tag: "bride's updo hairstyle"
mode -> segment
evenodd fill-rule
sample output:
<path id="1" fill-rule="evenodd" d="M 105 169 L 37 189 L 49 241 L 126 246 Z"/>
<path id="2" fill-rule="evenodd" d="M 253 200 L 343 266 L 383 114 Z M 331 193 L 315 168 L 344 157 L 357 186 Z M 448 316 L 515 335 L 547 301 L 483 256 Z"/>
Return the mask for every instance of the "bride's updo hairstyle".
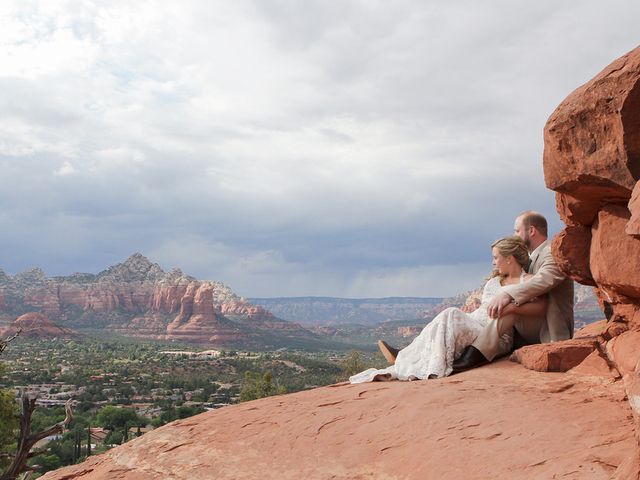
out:
<path id="1" fill-rule="evenodd" d="M 491 248 L 496 248 L 503 257 L 513 256 L 517 263 L 526 271 L 529 263 L 529 253 L 524 241 L 518 236 L 514 235 L 512 236 L 504 237 L 497 240 L 492 244 Z M 492 277 L 499 275 L 497 270 L 494 270 L 491 276 Z"/>

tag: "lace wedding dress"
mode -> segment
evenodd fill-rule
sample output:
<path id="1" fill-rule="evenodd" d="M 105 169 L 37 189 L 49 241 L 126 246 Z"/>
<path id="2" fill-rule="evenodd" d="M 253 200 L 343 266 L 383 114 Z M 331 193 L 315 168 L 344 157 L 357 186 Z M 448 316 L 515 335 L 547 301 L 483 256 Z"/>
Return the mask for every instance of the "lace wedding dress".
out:
<path id="1" fill-rule="evenodd" d="M 380 370 L 372 368 L 350 377 L 350 383 L 361 383 L 382 380 L 394 379 L 405 380 L 426 379 L 430 376 L 444 377 L 451 374 L 454 359 L 461 355 L 465 347 L 472 344 L 488 322 L 487 304 L 501 291 L 500 277 L 493 277 L 484 286 L 481 304 L 479 308 L 469 314 L 465 313 L 457 308 L 447 308 L 436 316 L 409 345 L 400 351 L 394 365 Z M 500 339 L 501 351 L 505 353 L 510 350 L 512 340 L 510 336 L 505 335 Z M 519 281 L 523 282 L 524 272 Z"/>

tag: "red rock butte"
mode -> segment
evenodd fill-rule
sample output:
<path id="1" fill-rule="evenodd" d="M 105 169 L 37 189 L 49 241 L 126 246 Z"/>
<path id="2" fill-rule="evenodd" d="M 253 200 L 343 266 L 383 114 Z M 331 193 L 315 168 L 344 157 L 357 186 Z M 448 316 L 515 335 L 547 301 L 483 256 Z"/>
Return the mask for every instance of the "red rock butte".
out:
<path id="1" fill-rule="evenodd" d="M 557 209 L 567 227 L 553 239 L 553 250 L 560 267 L 576 281 L 593 286 L 608 319 L 584 329 L 572 340 L 522 348 L 511 356 L 517 363 L 505 360 L 441 380 L 339 385 L 227 407 L 167 425 L 84 463 L 46 474 L 45 479 L 212 479 L 330 479 L 517 479 L 640 479 L 640 365 L 640 195 L 640 47 L 613 62 L 589 82 L 573 92 L 558 107 L 545 126 L 544 168 L 546 185 L 557 193 Z"/>
<path id="2" fill-rule="evenodd" d="M 71 329 L 59 326 L 49 319 L 46 315 L 36 312 L 32 312 L 23 315 L 18 318 L 7 327 L 0 328 L 0 337 L 8 337 L 20 331 L 20 336 L 26 338 L 36 338 L 40 339 L 49 338 L 68 338 L 77 336 L 77 333 Z"/>

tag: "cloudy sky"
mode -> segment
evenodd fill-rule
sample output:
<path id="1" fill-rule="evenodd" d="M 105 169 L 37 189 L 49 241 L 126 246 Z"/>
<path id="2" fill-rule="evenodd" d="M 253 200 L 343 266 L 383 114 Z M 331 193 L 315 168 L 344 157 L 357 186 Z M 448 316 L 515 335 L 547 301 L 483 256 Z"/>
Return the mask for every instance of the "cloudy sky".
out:
<path id="1" fill-rule="evenodd" d="M 550 113 L 571 91 L 639 43 L 640 2 L 594 0 L 578 2 L 323 0 L 1 1 L 0 10 L 0 267 L 10 275 L 38 265 L 50 275 L 100 271 L 139 251 L 167 270 L 176 267 L 199 278 L 223 281 L 243 296 L 446 296 L 476 287 L 490 268 L 490 242 L 512 231 L 514 215 L 531 207 L 548 215 L 554 233 L 560 229 L 551 192 L 545 189 L 542 168 L 542 129 Z"/>

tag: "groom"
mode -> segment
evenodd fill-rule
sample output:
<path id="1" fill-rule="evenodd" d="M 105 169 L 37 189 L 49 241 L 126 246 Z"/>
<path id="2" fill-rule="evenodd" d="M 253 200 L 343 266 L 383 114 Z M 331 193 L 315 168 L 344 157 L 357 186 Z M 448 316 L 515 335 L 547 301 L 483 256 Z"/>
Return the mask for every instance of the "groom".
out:
<path id="1" fill-rule="evenodd" d="M 506 333 L 513 336 L 514 329 L 526 344 L 545 343 L 572 338 L 574 326 L 573 305 L 574 298 L 573 281 L 562 273 L 556 264 L 551 252 L 551 242 L 547 238 L 547 220 L 540 214 L 533 211 L 525 211 L 516 218 L 514 228 L 515 234 L 524 240 L 530 254 L 529 272 L 534 276 L 525 283 L 505 286 L 500 293 L 489 303 L 488 310 L 490 321 L 471 346 L 467 347 L 462 354 L 453 364 L 453 373 L 461 372 L 488 363 L 501 354 L 507 353 L 499 349 L 499 337 Z M 536 297 L 544 294 L 548 294 L 548 303 L 546 318 L 523 317 L 519 318 L 511 315 L 500 318 L 501 311 L 510 303 L 523 304 Z"/>

